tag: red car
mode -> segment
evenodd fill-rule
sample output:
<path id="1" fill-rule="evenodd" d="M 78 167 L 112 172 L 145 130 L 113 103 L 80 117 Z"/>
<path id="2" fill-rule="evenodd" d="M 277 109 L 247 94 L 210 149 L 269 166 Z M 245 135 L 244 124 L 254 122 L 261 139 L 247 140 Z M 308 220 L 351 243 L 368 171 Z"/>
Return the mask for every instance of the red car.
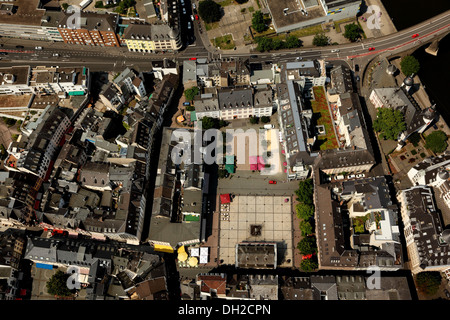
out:
<path id="1" fill-rule="evenodd" d="M 413 38 L 415 38 L 419 36 L 419 34 L 415 33 L 417 34 L 413 34 L 412 37 Z"/>
<path id="2" fill-rule="evenodd" d="M 198 59 L 194 57 L 190 58 L 189 59 L 189 60 L 193 60 L 194 61 Z"/>
<path id="3" fill-rule="evenodd" d="M 199 20 L 199 16 L 197 15 L 195 15 L 195 20 Z"/>
<path id="4" fill-rule="evenodd" d="M 270 184 L 276 184 L 278 183 L 274 180 L 270 180 L 269 183 Z"/>
<path id="5" fill-rule="evenodd" d="M 369 49 L 367 50 L 372 51 L 376 49 L 373 47 L 369 47 Z"/>

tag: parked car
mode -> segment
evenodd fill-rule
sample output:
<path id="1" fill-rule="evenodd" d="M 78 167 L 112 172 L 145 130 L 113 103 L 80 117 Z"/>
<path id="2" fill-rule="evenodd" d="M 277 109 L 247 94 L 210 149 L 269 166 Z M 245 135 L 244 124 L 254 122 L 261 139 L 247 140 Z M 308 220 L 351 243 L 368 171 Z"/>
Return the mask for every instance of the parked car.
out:
<path id="1" fill-rule="evenodd" d="M 185 102 L 184 101 L 183 106 L 190 106 L 190 102 Z"/>
<path id="2" fill-rule="evenodd" d="M 365 174 L 361 173 L 363 174 L 357 174 L 356 177 L 359 178 L 364 178 L 365 176 Z"/>
<path id="3" fill-rule="evenodd" d="M 277 184 L 277 181 L 273 180 L 271 180 L 270 179 L 269 184 Z"/>
<path id="4" fill-rule="evenodd" d="M 183 6 L 182 10 L 183 14 L 186 14 L 186 10 Z"/>
<path id="5" fill-rule="evenodd" d="M 356 76 L 356 81 L 360 81 L 360 77 L 358 76 Z"/>
<path id="6" fill-rule="evenodd" d="M 53 56 L 55 57 L 59 57 L 59 54 L 58 53 L 54 53 Z"/>
<path id="7" fill-rule="evenodd" d="M 359 65 L 357 64 L 355 64 L 355 71 L 358 72 L 359 72 Z"/>
<path id="8" fill-rule="evenodd" d="M 195 20 L 199 20 L 199 17 L 196 13 L 195 16 Z"/>
<path id="9" fill-rule="evenodd" d="M 265 126 L 264 124 L 264 129 L 271 129 L 275 127 L 273 124 L 266 124 Z"/>
<path id="10" fill-rule="evenodd" d="M 194 4 L 193 2 L 192 7 L 195 11 L 196 7 L 195 2 Z"/>
<path id="11" fill-rule="evenodd" d="M 445 292 L 446 297 L 450 299 L 450 292 L 446 289 L 444 289 L 444 294 Z"/>
<path id="12" fill-rule="evenodd" d="M 35 50 L 43 50 L 43 47 L 41 46 L 37 46 L 36 45 Z"/>
<path id="13" fill-rule="evenodd" d="M 352 174 L 347 177 L 350 179 L 352 179 L 356 177 L 356 175 Z"/>

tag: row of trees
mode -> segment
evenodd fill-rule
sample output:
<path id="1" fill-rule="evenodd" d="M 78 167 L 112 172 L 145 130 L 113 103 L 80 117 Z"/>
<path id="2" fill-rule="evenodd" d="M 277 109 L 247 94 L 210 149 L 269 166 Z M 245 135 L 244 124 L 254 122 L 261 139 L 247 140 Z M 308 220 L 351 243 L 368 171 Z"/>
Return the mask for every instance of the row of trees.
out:
<path id="1" fill-rule="evenodd" d="M 250 119 L 250 123 L 253 124 L 257 124 L 261 121 L 262 123 L 266 123 L 270 122 L 270 117 L 266 116 L 262 116 L 261 118 L 257 117 L 251 117 Z"/>
<path id="2" fill-rule="evenodd" d="M 362 38 L 363 31 L 360 26 L 354 23 L 350 24 L 345 25 L 344 37 L 351 41 L 351 42 L 355 42 Z M 313 45 L 318 46 L 324 46 L 331 45 L 331 38 L 325 35 L 325 33 L 317 33 L 313 39 Z"/>
<path id="3" fill-rule="evenodd" d="M 297 48 L 301 46 L 302 42 L 295 36 L 292 35 L 285 38 L 287 39 L 283 40 L 277 38 L 275 39 L 264 37 L 259 37 L 255 38 L 255 42 L 257 43 L 257 48 L 255 49 L 261 52 L 273 50 L 288 49 Z"/>
<path id="4" fill-rule="evenodd" d="M 297 248 L 303 256 L 311 255 L 311 257 L 301 261 L 300 268 L 304 271 L 314 271 L 318 266 L 316 253 L 317 253 L 316 237 L 312 234 L 314 229 L 312 223 L 314 215 L 313 192 L 313 183 L 312 179 L 307 179 L 299 182 L 299 187 L 295 192 L 299 204 L 296 205 L 297 218 L 301 219 L 299 226 L 303 237 L 301 241 L 297 244 Z"/>

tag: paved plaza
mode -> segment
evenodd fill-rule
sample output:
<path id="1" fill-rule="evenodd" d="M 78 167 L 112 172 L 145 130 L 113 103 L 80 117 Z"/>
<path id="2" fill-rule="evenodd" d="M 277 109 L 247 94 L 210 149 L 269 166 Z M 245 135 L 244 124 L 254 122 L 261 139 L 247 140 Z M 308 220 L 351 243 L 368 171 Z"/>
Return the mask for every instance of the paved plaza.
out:
<path id="1" fill-rule="evenodd" d="M 224 264 L 235 264 L 235 260 L 236 244 L 243 241 L 248 241 L 277 242 L 278 258 L 281 267 L 291 267 L 293 263 L 292 222 L 292 218 L 291 197 L 281 196 L 235 196 L 230 204 L 221 207 L 219 233 L 219 257 Z M 261 233 L 259 236 L 252 236 L 249 228 L 253 225 L 258 225 L 262 226 Z M 287 198 L 289 201 L 285 202 Z"/>

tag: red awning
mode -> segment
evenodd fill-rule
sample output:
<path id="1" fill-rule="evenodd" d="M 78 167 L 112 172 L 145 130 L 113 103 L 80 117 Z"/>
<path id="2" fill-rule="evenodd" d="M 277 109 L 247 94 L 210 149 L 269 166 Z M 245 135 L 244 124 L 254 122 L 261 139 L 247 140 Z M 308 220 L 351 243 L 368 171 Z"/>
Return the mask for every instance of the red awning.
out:
<path id="1" fill-rule="evenodd" d="M 230 194 L 222 194 L 221 193 L 220 198 L 222 204 L 230 203 L 231 201 Z"/>

